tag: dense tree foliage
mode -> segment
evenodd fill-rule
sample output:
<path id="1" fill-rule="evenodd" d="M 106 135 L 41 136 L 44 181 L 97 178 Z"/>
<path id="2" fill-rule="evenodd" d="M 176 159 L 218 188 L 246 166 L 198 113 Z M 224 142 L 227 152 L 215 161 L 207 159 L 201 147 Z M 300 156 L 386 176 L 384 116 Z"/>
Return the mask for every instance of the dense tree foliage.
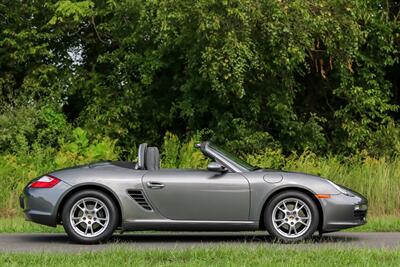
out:
<path id="1" fill-rule="evenodd" d="M 115 140 L 126 156 L 136 143 L 144 141 L 160 144 L 165 133 L 171 132 L 183 138 L 198 135 L 218 141 L 245 152 L 257 152 L 267 147 L 282 148 L 285 152 L 309 150 L 319 153 L 331 153 L 351 154 L 364 151 L 372 155 L 389 155 L 400 151 L 400 135 L 398 107 L 400 103 L 400 66 L 398 61 L 400 45 L 399 2 L 376 0 L 201 0 L 197 1 L 177 0 L 101 0 L 21 1 L 3 0 L 0 5 L 0 150 L 12 152 L 37 146 L 57 146 L 60 138 L 69 139 L 74 127 L 82 127 L 93 137 L 105 136 Z"/>

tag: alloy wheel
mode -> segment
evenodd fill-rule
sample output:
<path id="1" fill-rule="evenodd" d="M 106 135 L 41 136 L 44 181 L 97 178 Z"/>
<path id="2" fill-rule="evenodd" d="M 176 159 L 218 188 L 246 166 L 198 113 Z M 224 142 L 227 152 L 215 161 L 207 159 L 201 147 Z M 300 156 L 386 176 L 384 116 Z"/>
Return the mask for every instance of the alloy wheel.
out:
<path id="1" fill-rule="evenodd" d="M 77 201 L 73 206 L 70 213 L 70 222 L 73 229 L 76 233 L 84 237 L 94 237 L 98 236 L 103 233 L 106 229 L 109 223 L 110 219 L 110 214 L 108 209 L 106 205 L 100 200 L 96 198 L 92 197 L 86 197 Z"/>
<path id="2" fill-rule="evenodd" d="M 312 220 L 312 215 L 309 206 L 303 201 L 297 198 L 286 198 L 279 202 L 274 208 L 272 214 L 272 219 L 273 225 L 276 231 L 283 236 L 287 238 L 297 238 L 303 235 L 309 228 L 311 224 Z"/>

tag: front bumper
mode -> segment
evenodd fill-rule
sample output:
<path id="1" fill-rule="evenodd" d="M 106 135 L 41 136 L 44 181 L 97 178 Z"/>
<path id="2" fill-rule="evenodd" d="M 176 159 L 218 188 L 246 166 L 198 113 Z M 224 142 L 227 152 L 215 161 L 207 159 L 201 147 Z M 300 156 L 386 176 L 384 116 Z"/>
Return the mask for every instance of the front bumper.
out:
<path id="1" fill-rule="evenodd" d="M 61 181 L 52 188 L 34 188 L 26 187 L 21 195 L 19 200 L 20 206 L 23 210 L 26 220 L 35 222 L 41 224 L 55 227 L 57 224 L 57 209 L 60 201 L 65 192 L 67 192 L 71 186 L 62 181 Z"/>
<path id="2" fill-rule="evenodd" d="M 324 217 L 322 225 L 322 232 L 328 232 L 337 231 L 343 229 L 363 225 L 368 221 L 366 219 L 368 207 L 368 203 L 366 198 L 359 194 L 354 192 L 354 196 L 349 196 L 344 194 L 332 195 L 332 197 L 328 199 L 321 199 L 321 203 L 323 211 Z"/>

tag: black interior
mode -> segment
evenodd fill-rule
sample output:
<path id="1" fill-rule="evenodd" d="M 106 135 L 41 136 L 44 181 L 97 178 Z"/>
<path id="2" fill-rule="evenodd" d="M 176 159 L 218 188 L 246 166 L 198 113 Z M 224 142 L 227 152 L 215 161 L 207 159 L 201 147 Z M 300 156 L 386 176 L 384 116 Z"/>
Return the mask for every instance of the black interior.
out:
<path id="1" fill-rule="evenodd" d="M 160 169 L 160 156 L 159 151 L 157 147 L 150 147 L 145 143 L 139 145 L 138 152 L 138 161 L 136 165 L 136 169 L 155 171 Z"/>
<path id="2" fill-rule="evenodd" d="M 145 165 L 146 169 L 151 171 L 155 171 L 160 169 L 160 158 L 159 151 L 157 147 L 148 147 L 145 154 Z"/>

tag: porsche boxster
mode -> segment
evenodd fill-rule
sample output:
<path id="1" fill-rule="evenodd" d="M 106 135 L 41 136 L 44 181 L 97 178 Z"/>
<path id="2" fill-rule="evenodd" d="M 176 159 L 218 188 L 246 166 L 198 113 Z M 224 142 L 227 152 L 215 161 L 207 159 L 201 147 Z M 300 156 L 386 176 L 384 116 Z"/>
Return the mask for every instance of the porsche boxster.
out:
<path id="1" fill-rule="evenodd" d="M 36 178 L 28 183 L 20 197 L 20 205 L 24 212 L 26 219 L 37 223 L 54 227 L 61 224 L 72 241 L 86 244 L 104 242 L 110 238 L 116 229 L 122 231 L 154 230 L 183 231 L 242 231 L 265 230 L 276 240 L 291 242 L 302 240 L 310 237 L 315 233 L 323 233 L 366 224 L 367 202 L 365 197 L 343 186 L 338 185 L 327 179 L 303 173 L 257 168 L 210 142 L 206 141 L 195 146 L 210 160 L 207 169 L 168 169 L 160 168 L 160 157 L 158 148 L 141 144 L 138 149 L 138 162 L 104 161 L 55 171 Z"/>

